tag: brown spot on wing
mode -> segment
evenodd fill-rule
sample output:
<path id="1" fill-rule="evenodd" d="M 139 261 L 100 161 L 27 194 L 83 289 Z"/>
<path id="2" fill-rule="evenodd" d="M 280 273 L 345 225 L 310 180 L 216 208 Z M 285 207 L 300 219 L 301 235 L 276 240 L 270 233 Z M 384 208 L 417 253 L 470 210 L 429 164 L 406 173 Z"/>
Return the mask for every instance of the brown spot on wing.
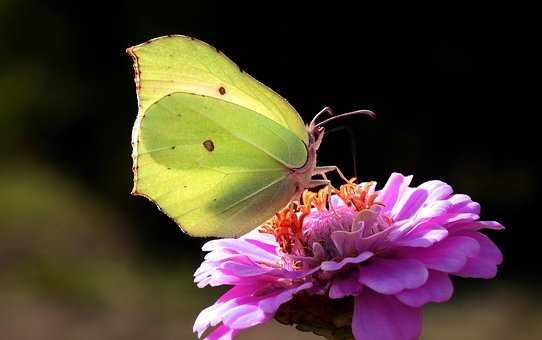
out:
<path id="1" fill-rule="evenodd" d="M 221 95 L 225 95 L 226 91 L 226 89 L 222 86 L 220 86 L 218 90 Z"/>
<path id="2" fill-rule="evenodd" d="M 209 140 L 206 140 L 202 143 L 204 147 L 207 151 L 211 152 L 215 149 L 214 144 L 212 140 L 208 139 Z"/>

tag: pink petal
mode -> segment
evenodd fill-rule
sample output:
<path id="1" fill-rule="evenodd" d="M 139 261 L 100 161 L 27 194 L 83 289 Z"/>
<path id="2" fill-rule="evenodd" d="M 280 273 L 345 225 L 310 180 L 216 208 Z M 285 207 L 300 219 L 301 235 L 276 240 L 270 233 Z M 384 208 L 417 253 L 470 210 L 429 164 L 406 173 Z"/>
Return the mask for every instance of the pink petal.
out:
<path id="1" fill-rule="evenodd" d="M 501 230 L 505 229 L 503 225 L 496 221 L 477 221 L 475 230 L 486 229 L 497 230 Z"/>
<path id="2" fill-rule="evenodd" d="M 425 189 L 417 188 L 412 190 L 407 194 L 401 196 L 396 204 L 392 210 L 391 215 L 394 216 L 394 220 L 398 221 L 409 218 L 416 213 L 419 208 L 423 205 L 428 196 L 428 193 Z"/>
<path id="3" fill-rule="evenodd" d="M 263 323 L 269 319 L 269 316 L 266 316 L 263 310 L 254 305 L 240 305 L 225 311 L 222 315 L 222 319 L 224 324 L 233 329 L 242 329 L 247 328 Z"/>
<path id="4" fill-rule="evenodd" d="M 393 234 L 397 229 L 393 225 L 381 231 L 367 237 L 358 238 L 356 241 L 356 248 L 358 252 L 367 251 L 367 250 L 376 251 L 389 245 L 388 239 L 392 238 L 391 234 Z M 411 227 L 411 225 L 405 225 L 404 227 L 407 229 Z"/>
<path id="5" fill-rule="evenodd" d="M 394 259 L 374 258 L 369 262 L 360 268 L 360 274 L 358 278 L 359 282 L 380 293 L 385 294 L 395 294 L 405 289 L 413 289 L 419 287 L 424 284 L 427 279 L 428 273 L 426 268 L 420 261 L 409 259 Z"/>
<path id="6" fill-rule="evenodd" d="M 499 230 L 503 230 L 505 228 L 499 222 L 493 221 L 458 221 L 453 223 L 447 224 L 446 227 L 450 232 L 454 233 L 459 232 L 465 230 L 477 231 L 483 229 Z"/>
<path id="7" fill-rule="evenodd" d="M 236 299 L 252 294 L 255 291 L 256 287 L 240 286 L 232 288 L 220 297 L 215 304 L 206 308 L 200 312 L 193 326 L 193 331 L 198 333 L 198 337 L 201 337 L 207 328 L 216 326 L 222 322 L 222 314 L 230 308 L 237 306 Z"/>
<path id="8" fill-rule="evenodd" d="M 273 235 L 269 234 L 265 234 L 271 237 L 273 242 L 267 242 L 270 240 L 265 240 L 265 243 L 261 240 L 248 239 L 244 239 L 246 242 L 251 244 L 257 247 L 262 249 L 267 252 L 271 254 L 277 254 L 279 246 L 276 241 Z"/>
<path id="9" fill-rule="evenodd" d="M 262 299 L 258 302 L 258 306 L 265 312 L 269 314 L 274 315 L 274 314 L 282 304 L 292 299 L 293 296 L 303 290 L 308 289 L 312 287 L 312 282 L 307 282 L 296 287 L 281 291 L 279 294 L 275 294 L 268 298 Z"/>
<path id="10" fill-rule="evenodd" d="M 425 284 L 417 289 L 405 290 L 395 296 L 402 302 L 412 307 L 420 307 L 429 302 L 444 302 L 449 300 L 453 293 L 453 285 L 447 273 L 430 270 L 428 278 Z"/>
<path id="11" fill-rule="evenodd" d="M 412 179 L 412 176 L 405 177 L 401 174 L 397 173 L 393 173 L 390 177 L 382 190 L 380 190 L 377 198 L 375 201 L 380 203 L 384 205 L 386 211 L 390 211 L 396 203 L 397 199 L 402 188 L 407 187 L 410 183 Z"/>
<path id="12" fill-rule="evenodd" d="M 462 268 L 469 257 L 473 257 L 478 253 L 480 248 L 477 241 L 470 237 L 460 236 L 450 236 L 445 239 L 427 248 L 404 248 L 399 252 L 400 256 L 407 258 L 416 259 L 424 263 L 430 269 L 447 272 L 456 272 Z"/>
<path id="13" fill-rule="evenodd" d="M 355 256 L 358 252 L 357 245 L 357 240 L 362 237 L 362 231 L 363 230 L 359 229 L 355 231 L 347 231 L 341 230 L 333 231 L 330 237 L 333 242 L 335 247 L 339 253 L 343 257 L 351 257 Z M 319 244 L 318 242 L 314 244 Z"/>
<path id="14" fill-rule="evenodd" d="M 421 225 L 413 229 L 409 232 L 401 236 L 398 240 L 394 240 L 393 243 L 399 246 L 416 247 L 428 247 L 446 238 L 448 234 L 448 231 L 440 226 L 430 223 L 426 223 L 428 224 Z"/>
<path id="15" fill-rule="evenodd" d="M 251 264 L 245 264 L 232 261 L 226 261 L 221 264 L 220 267 L 227 274 L 243 277 L 257 276 L 272 272 L 275 269 L 267 267 L 268 268 L 258 266 L 254 264 L 250 265 Z"/>
<path id="16" fill-rule="evenodd" d="M 480 206 L 477 202 L 473 202 L 468 195 L 461 194 L 457 194 L 452 196 L 447 200 L 453 205 L 449 212 L 454 213 L 470 213 L 478 215 L 480 212 Z"/>
<path id="17" fill-rule="evenodd" d="M 264 323 L 273 317 L 280 305 L 290 300 L 294 295 L 300 291 L 311 287 L 313 283 L 307 282 L 302 285 L 288 289 L 271 287 L 266 293 L 265 288 L 257 284 L 252 286 L 235 286 L 219 298 L 215 304 L 205 309 L 198 315 L 193 328 L 194 332 L 197 332 L 199 337 L 210 327 L 216 326 L 222 323 L 230 330 L 238 330 Z M 222 331 L 226 332 L 224 336 L 228 336 L 229 333 L 224 330 L 220 331 L 216 330 L 212 334 L 213 337 L 217 334 L 221 336 Z M 220 337 L 216 337 L 212 339 L 220 339 Z"/>
<path id="18" fill-rule="evenodd" d="M 445 200 L 436 201 L 426 205 L 419 210 L 416 215 L 416 220 L 429 219 L 435 219 L 434 222 L 438 222 L 440 223 L 447 218 L 449 210 L 452 205 L 449 201 Z"/>
<path id="19" fill-rule="evenodd" d="M 267 233 L 263 233 L 258 229 L 260 228 L 256 228 L 251 231 L 238 238 L 249 242 L 254 241 L 256 241 L 273 246 L 277 247 L 278 245 L 274 236 L 274 235 Z"/>
<path id="20" fill-rule="evenodd" d="M 376 293 L 366 288 L 360 295 L 355 298 L 355 302 L 352 326 L 352 330 L 356 339 L 363 340 L 411 340 L 418 339 L 421 333 L 421 309 L 407 306 L 402 303 L 392 296 L 382 295 Z"/>
<path id="21" fill-rule="evenodd" d="M 349 275 L 345 277 L 338 277 L 334 279 L 331 286 L 329 290 L 329 297 L 333 299 L 338 299 L 342 298 L 346 296 L 356 296 L 361 292 L 362 286 L 358 281 L 358 271 L 356 270 Z"/>
<path id="22" fill-rule="evenodd" d="M 204 340 L 231 340 L 235 337 L 238 332 L 237 330 L 231 329 L 225 325 L 221 325 L 208 335 Z"/>
<path id="23" fill-rule="evenodd" d="M 339 262 L 331 261 L 325 261 L 321 263 L 320 268 L 324 271 L 336 271 L 343 268 L 345 265 L 350 264 L 355 264 L 360 263 L 368 259 L 373 256 L 372 252 L 367 251 L 362 253 L 355 257 L 348 257 L 343 259 Z"/>
<path id="24" fill-rule="evenodd" d="M 240 258 L 247 259 L 249 258 L 244 255 L 243 255 L 226 251 L 215 250 L 206 254 L 204 258 L 207 262 L 211 262 L 215 261 L 218 262 L 229 259 L 233 259 Z"/>
<path id="25" fill-rule="evenodd" d="M 471 213 L 458 213 L 456 214 L 452 214 L 444 215 L 442 219 L 438 219 L 440 224 L 441 222 L 444 227 L 448 228 L 448 225 L 456 223 L 464 222 L 467 223 L 473 222 L 479 219 L 479 215 Z"/>
<path id="26" fill-rule="evenodd" d="M 496 245 L 486 236 L 477 232 L 465 232 L 464 234 L 476 240 L 480 247 L 479 253 L 474 257 L 468 259 L 464 267 L 453 275 L 463 276 L 461 277 L 484 278 L 489 279 L 495 277 L 497 272 L 497 265 L 501 264 L 503 259 L 502 253 Z"/>
<path id="27" fill-rule="evenodd" d="M 452 192 L 452 188 L 444 182 L 434 180 L 426 182 L 410 191 L 405 191 L 405 194 L 401 195 L 398 201 L 395 205 L 392 211 L 392 215 L 394 215 L 396 221 L 409 218 L 416 214 L 422 206 L 427 206 L 436 201 L 448 198 Z"/>
<path id="28" fill-rule="evenodd" d="M 269 252 L 265 249 L 261 248 L 256 245 L 246 241 L 242 239 L 215 239 L 217 240 L 212 240 L 204 244 L 202 248 L 203 251 L 212 251 L 216 250 L 233 252 L 245 255 L 249 257 L 255 261 L 260 261 L 277 262 L 279 259 L 278 254 Z"/>
<path id="29" fill-rule="evenodd" d="M 431 180 L 433 181 L 428 181 L 418 186 L 419 189 L 423 189 L 427 191 L 428 195 L 427 199 L 425 203 L 429 204 L 435 201 L 441 200 L 448 199 L 453 192 L 453 190 L 451 186 L 441 181 L 437 180 Z"/>

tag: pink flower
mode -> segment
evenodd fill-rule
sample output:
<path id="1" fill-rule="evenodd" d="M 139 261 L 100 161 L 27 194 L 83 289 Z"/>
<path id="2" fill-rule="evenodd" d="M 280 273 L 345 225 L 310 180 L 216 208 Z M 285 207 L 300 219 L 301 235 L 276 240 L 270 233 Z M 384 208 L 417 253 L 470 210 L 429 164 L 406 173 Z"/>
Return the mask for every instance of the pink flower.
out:
<path id="1" fill-rule="evenodd" d="M 338 190 L 327 187 L 316 193 L 305 191 L 301 205 L 295 202 L 280 212 L 265 225 L 237 239 L 222 239 L 210 241 L 203 246 L 203 251 L 210 251 L 194 276 L 199 287 L 225 285 L 234 286 L 213 305 L 203 310 L 195 321 L 194 330 L 200 338 L 209 329 L 215 327 L 208 335 L 206 339 L 231 339 L 241 330 L 267 321 L 274 317 L 281 321 L 318 332 L 344 332 L 346 328 L 357 339 L 369 340 L 418 339 L 421 332 L 421 307 L 430 302 L 445 302 L 452 296 L 453 288 L 449 275 L 478 278 L 494 278 L 503 255 L 492 241 L 478 230 L 485 229 L 504 229 L 498 222 L 479 220 L 480 205 L 465 195 L 453 194 L 450 186 L 440 181 L 428 181 L 417 187 L 409 187 L 412 177 L 393 173 L 382 190 L 375 191 L 375 183 L 345 184 Z M 345 319 L 338 318 L 338 309 L 351 311 Z"/>

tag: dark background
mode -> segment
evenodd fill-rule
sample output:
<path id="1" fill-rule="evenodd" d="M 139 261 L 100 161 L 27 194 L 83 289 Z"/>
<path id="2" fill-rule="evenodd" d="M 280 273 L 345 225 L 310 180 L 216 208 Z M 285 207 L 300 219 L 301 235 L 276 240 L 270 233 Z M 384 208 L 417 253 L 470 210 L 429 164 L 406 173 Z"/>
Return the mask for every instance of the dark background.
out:
<path id="1" fill-rule="evenodd" d="M 199 249 L 204 241 L 183 235 L 175 224 L 143 198 L 130 196 L 131 182 L 130 134 L 137 108 L 131 61 L 124 51 L 128 47 L 162 35 L 177 33 L 196 37 L 220 49 L 246 71 L 287 98 L 307 122 L 325 105 L 340 113 L 362 108 L 376 111 L 378 119 L 350 118 L 330 126 L 348 125 L 355 141 L 358 178 L 383 183 L 393 171 L 414 175 L 414 185 L 435 178 L 451 183 L 457 193 L 466 193 L 482 204 L 482 219 L 500 221 L 508 229 L 490 235 L 504 252 L 505 260 L 495 281 L 457 281 L 457 294 L 452 303 L 428 308 L 424 337 L 446 339 L 532 339 L 541 334 L 542 309 L 535 301 L 540 301 L 539 212 L 540 198 L 538 105 L 529 104 L 535 97 L 532 47 L 534 26 L 528 10 L 464 6 L 374 8 L 370 5 L 347 6 L 340 2 L 296 5 L 274 2 L 236 4 L 226 1 L 119 1 L 100 5 L 95 2 L 0 0 L 0 148 L 2 152 L 0 198 L 0 273 L 0 329 L 8 339 L 125 339 L 189 339 L 194 316 L 220 293 L 217 289 L 197 290 L 190 279 L 203 255 Z M 351 137 L 345 130 L 327 136 L 319 152 L 320 165 L 337 164 L 349 176 L 354 176 Z M 312 338 L 276 325 L 250 332 L 246 337 L 273 338 L 279 331 L 291 338 Z"/>

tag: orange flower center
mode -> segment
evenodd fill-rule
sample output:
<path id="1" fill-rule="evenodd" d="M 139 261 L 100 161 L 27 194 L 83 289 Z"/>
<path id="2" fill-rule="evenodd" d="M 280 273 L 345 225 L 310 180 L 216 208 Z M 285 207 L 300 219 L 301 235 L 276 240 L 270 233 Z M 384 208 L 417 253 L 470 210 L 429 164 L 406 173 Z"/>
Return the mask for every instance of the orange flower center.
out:
<path id="1" fill-rule="evenodd" d="M 330 202 L 333 194 L 340 198 L 346 205 L 358 211 L 364 210 L 380 204 L 375 201 L 378 195 L 372 190 L 375 186 L 375 182 L 364 183 L 359 185 L 355 183 L 355 177 L 345 184 L 341 185 L 338 190 L 332 186 L 328 185 L 316 192 L 305 190 L 301 197 L 301 202 L 297 201 L 292 201 L 284 208 L 275 214 L 275 216 L 269 220 L 260 227 L 260 231 L 274 235 L 277 242 L 284 253 L 299 256 L 305 256 L 312 255 L 311 247 L 307 244 L 303 234 L 303 221 L 306 216 L 311 213 L 311 209 L 315 208 L 319 211 L 330 210 L 335 210 Z"/>

